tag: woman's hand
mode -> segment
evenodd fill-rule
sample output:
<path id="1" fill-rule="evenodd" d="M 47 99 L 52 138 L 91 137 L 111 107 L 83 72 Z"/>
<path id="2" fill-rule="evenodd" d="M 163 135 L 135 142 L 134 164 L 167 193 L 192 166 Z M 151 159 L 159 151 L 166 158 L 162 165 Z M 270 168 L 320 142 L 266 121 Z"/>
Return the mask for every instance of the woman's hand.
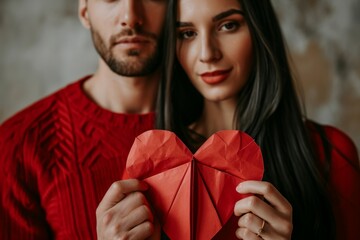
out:
<path id="1" fill-rule="evenodd" d="M 240 239 L 248 240 L 257 239 L 263 239 L 267 240 L 276 239 L 291 239 L 292 229 L 293 229 L 292 216 L 292 206 L 271 183 L 260 181 L 244 181 L 237 186 L 237 192 L 244 194 L 255 194 L 240 200 L 235 205 L 234 214 L 239 217 L 238 225 L 239 227 L 236 232 L 236 236 Z"/>

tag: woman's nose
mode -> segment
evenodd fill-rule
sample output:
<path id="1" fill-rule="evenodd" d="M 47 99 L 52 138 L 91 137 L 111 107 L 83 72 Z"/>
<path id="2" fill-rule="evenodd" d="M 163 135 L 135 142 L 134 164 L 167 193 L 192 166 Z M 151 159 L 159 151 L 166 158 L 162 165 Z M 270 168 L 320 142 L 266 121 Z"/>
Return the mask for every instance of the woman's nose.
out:
<path id="1" fill-rule="evenodd" d="M 218 45 L 216 39 L 210 35 L 208 36 L 206 36 L 202 37 L 201 41 L 200 52 L 200 61 L 204 63 L 215 62 L 221 59 L 222 55 Z"/>

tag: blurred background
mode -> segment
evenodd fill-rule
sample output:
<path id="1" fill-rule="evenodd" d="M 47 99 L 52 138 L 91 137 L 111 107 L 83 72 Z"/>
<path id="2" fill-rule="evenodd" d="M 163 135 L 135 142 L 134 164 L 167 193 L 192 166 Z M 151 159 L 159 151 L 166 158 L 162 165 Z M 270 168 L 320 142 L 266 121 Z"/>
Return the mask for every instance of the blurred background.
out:
<path id="1" fill-rule="evenodd" d="M 360 151 L 360 0 L 274 0 L 273 3 L 278 15 L 293 62 L 295 75 L 306 107 L 307 115 L 314 120 L 324 124 L 330 124 L 343 130 L 352 138 Z M 97 55 L 92 45 L 89 32 L 82 27 L 77 16 L 77 0 L 15 0 L 0 0 L 0 122 L 31 103 L 69 83 L 95 71 L 97 63 Z"/>

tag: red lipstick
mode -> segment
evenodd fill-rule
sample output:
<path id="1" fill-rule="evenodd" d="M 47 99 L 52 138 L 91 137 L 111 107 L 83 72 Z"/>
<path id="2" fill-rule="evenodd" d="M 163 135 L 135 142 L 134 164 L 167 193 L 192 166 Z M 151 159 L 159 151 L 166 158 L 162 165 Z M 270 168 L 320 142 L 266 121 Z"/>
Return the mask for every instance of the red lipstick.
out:
<path id="1" fill-rule="evenodd" d="M 228 75 L 229 76 L 232 69 L 231 67 L 230 69 L 224 70 L 219 70 L 211 72 L 207 72 L 200 75 L 203 81 L 208 84 L 217 84 L 222 82 L 227 79 Z"/>

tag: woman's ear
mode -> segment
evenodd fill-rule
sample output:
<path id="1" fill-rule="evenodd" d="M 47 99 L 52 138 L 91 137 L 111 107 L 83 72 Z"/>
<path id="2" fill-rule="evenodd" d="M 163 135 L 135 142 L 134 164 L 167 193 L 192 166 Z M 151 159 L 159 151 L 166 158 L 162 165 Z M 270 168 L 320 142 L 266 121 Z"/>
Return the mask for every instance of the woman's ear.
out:
<path id="1" fill-rule="evenodd" d="M 87 2 L 89 0 L 79 0 L 78 13 L 79 18 L 83 26 L 88 29 L 90 28 L 90 23 L 88 15 L 88 11 Z"/>

